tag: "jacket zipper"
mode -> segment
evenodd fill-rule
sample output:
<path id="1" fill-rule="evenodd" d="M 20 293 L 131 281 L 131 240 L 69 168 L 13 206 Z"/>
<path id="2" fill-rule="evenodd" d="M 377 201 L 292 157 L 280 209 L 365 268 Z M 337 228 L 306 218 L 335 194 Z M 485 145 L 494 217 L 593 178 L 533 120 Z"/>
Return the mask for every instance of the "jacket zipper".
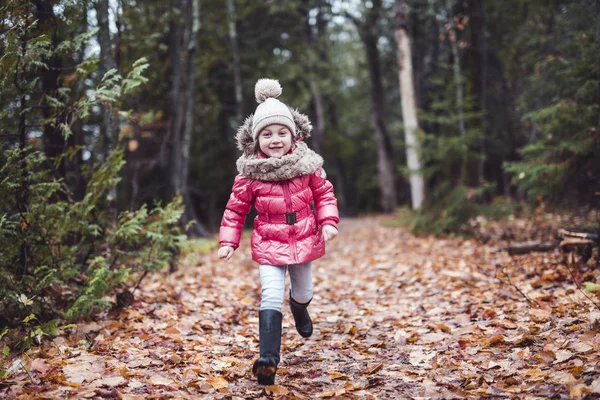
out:
<path id="1" fill-rule="evenodd" d="M 289 225 L 290 233 L 290 243 L 292 251 L 292 257 L 296 265 L 298 262 L 295 235 L 295 224 Z M 291 196 L 289 188 L 289 182 L 284 182 L 283 184 L 284 200 L 286 204 L 286 212 L 293 212 L 292 205 Z"/>

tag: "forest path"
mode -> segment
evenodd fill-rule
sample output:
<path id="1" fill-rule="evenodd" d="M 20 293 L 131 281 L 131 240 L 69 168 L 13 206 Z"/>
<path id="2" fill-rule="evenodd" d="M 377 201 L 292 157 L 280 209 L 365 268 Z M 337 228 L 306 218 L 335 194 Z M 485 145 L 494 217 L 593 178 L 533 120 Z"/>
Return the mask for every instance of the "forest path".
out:
<path id="1" fill-rule="evenodd" d="M 307 340 L 296 334 L 286 300 L 282 357 L 275 385 L 264 388 L 256 383 L 249 370 L 258 352 L 258 309 L 260 294 L 257 265 L 251 261 L 248 237 L 228 264 L 216 258 L 216 250 L 206 255 L 188 255 L 177 272 L 166 276 L 154 274 L 142 284 L 133 307 L 94 322 L 79 325 L 76 336 L 55 338 L 54 343 L 35 351 L 24 361 L 31 373 L 14 375 L 13 386 L 4 394 L 36 393 L 47 398 L 121 398 L 128 399 L 161 398 L 267 398 L 273 396 L 296 399 L 331 398 L 369 399 L 402 398 L 578 398 L 600 394 L 600 367 L 596 366 L 600 350 L 599 311 L 569 280 L 568 271 L 558 263 L 558 253 L 512 257 L 471 240 L 411 236 L 405 229 L 382 226 L 388 216 L 342 220 L 339 237 L 328 245 L 328 255 L 314 263 L 315 296 L 310 308 L 315 327 L 314 336 Z M 524 295 L 539 305 L 531 305 Z"/>

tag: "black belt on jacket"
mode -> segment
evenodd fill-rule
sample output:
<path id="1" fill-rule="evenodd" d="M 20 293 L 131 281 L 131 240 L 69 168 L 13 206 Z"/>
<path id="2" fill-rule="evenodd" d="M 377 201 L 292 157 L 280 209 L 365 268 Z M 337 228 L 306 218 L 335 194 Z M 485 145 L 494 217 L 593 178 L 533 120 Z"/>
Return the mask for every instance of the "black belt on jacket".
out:
<path id="1" fill-rule="evenodd" d="M 265 222 L 271 223 L 292 225 L 306 218 L 313 212 L 310 206 L 298 211 L 285 213 L 286 214 L 259 214 L 259 219 Z"/>

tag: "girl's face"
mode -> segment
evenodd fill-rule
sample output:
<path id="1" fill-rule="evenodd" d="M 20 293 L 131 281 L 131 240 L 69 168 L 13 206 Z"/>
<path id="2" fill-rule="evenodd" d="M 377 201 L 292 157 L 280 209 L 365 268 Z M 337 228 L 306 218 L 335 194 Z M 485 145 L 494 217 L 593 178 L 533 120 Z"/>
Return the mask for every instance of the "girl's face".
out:
<path id="1" fill-rule="evenodd" d="M 292 135 L 290 129 L 284 125 L 276 124 L 271 124 L 261 130 L 258 136 L 259 147 L 262 152 L 269 157 L 279 158 L 286 154 L 290 151 L 292 144 Z"/>

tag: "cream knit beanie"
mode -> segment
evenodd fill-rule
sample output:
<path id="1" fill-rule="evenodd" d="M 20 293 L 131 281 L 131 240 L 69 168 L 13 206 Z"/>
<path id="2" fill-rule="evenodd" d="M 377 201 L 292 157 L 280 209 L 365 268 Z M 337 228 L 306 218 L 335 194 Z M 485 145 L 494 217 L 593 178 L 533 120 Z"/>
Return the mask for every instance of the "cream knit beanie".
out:
<path id="1" fill-rule="evenodd" d="M 252 127 L 252 138 L 256 141 L 258 135 L 263 128 L 272 124 L 280 124 L 289 128 L 294 137 L 296 134 L 296 127 L 290 109 L 282 102 L 276 99 L 282 92 L 281 86 L 277 80 L 263 78 L 258 80 L 255 86 L 255 96 L 258 103 L 259 103 L 253 116 Z"/>

